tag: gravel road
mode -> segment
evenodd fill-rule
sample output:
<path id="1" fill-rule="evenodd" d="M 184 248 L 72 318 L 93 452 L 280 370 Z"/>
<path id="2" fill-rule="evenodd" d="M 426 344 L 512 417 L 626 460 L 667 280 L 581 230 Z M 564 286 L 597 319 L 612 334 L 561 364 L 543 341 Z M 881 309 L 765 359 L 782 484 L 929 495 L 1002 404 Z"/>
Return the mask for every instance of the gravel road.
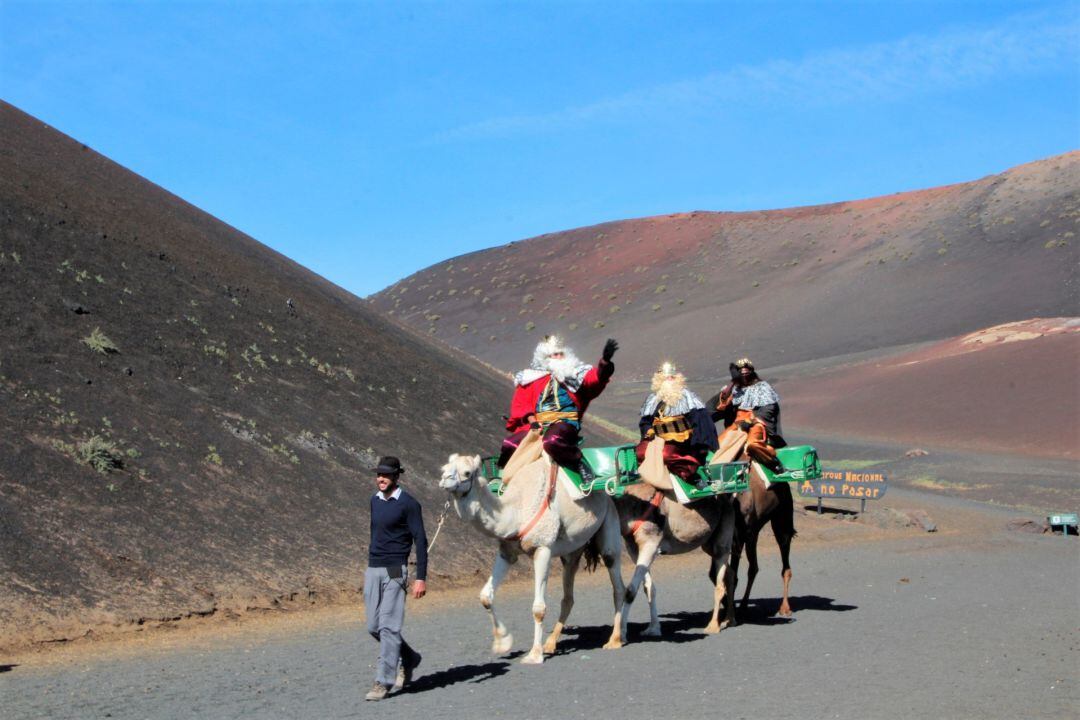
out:
<path id="1" fill-rule="evenodd" d="M 380 703 L 364 703 L 377 646 L 363 633 L 360 614 L 341 611 L 277 624 L 272 632 L 234 630 L 159 647 L 150 642 L 130 652 L 93 651 L 37 662 L 32 657 L 0 666 L 0 715 L 7 719 L 38 718 L 511 718 L 515 720 L 665 716 L 675 718 L 952 718 L 1075 717 L 1080 710 L 1080 541 L 1004 531 L 1006 512 L 987 509 L 990 530 L 949 533 L 948 508 L 961 502 L 939 499 L 934 511 L 943 531 L 861 541 L 795 543 L 792 622 L 773 617 L 780 591 L 778 560 L 770 538 L 762 543 L 762 565 L 753 602 L 742 624 L 713 637 L 701 633 L 710 596 L 704 555 L 663 558 L 656 565 L 664 638 L 640 640 L 648 609 L 639 601 L 631 616 L 631 644 L 618 651 L 602 651 L 611 611 L 606 581 L 596 575 L 582 580 L 569 630 L 559 653 L 537 668 L 516 663 L 531 635 L 530 588 L 518 582 L 498 598 L 517 645 L 510 659 L 489 656 L 489 624 L 473 593 L 435 593 L 410 605 L 405 633 L 425 656 L 414 685 Z"/>

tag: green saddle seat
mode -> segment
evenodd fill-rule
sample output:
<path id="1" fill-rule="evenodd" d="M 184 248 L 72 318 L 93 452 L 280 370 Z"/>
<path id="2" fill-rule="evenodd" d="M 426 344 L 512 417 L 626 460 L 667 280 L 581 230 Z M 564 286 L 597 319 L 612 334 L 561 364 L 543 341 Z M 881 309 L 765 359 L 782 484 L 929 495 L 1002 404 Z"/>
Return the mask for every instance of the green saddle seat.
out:
<path id="1" fill-rule="evenodd" d="M 686 482 L 673 473 L 669 473 L 676 498 L 683 504 L 724 494 L 740 492 L 749 488 L 749 463 L 744 461 L 711 465 L 707 464 L 712 456 L 711 452 L 707 457 L 706 463 L 699 468 L 697 474 L 697 483 Z"/>
<path id="2" fill-rule="evenodd" d="M 637 461 L 633 445 L 618 446 L 582 448 L 582 458 L 594 478 L 587 483 L 577 471 L 563 467 L 559 469 L 581 493 L 586 495 L 597 490 L 602 490 L 612 495 L 621 495 L 625 486 L 641 481 L 637 473 Z M 497 466 L 497 457 L 484 458 L 482 465 L 482 473 L 489 481 L 489 488 L 498 495 L 502 490 L 502 469 Z"/>
<path id="3" fill-rule="evenodd" d="M 574 484 L 581 493 L 586 495 L 597 490 L 602 490 L 610 495 L 617 496 L 622 495 L 626 486 L 640 481 L 637 472 L 637 459 L 633 445 L 581 448 L 583 463 L 587 466 L 593 477 L 592 482 L 586 482 L 579 472 L 562 466 L 559 470 Z"/>
<path id="4" fill-rule="evenodd" d="M 808 445 L 801 445 L 797 446 L 789 446 L 775 450 L 779 460 L 785 472 L 777 473 L 759 463 L 758 466 L 765 477 L 769 482 L 801 482 L 807 480 L 816 480 L 822 477 L 820 462 L 815 448 Z"/>

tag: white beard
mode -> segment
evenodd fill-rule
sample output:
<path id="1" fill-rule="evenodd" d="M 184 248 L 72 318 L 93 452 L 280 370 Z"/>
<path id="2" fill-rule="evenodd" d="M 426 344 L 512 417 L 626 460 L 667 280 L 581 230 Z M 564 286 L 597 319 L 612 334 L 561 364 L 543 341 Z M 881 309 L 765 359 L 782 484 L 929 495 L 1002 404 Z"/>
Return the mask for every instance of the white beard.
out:
<path id="1" fill-rule="evenodd" d="M 680 374 L 674 377 L 665 377 L 657 384 L 654 379 L 653 389 L 660 401 L 664 403 L 666 407 L 675 407 L 682 399 L 685 388 L 685 377 Z"/>
<path id="2" fill-rule="evenodd" d="M 579 375 L 582 364 L 575 354 L 570 351 L 565 351 L 564 357 L 560 359 L 552 358 L 548 358 L 546 362 L 546 370 L 552 374 L 558 382 L 565 384 L 568 379 L 576 379 L 580 381 Z"/>

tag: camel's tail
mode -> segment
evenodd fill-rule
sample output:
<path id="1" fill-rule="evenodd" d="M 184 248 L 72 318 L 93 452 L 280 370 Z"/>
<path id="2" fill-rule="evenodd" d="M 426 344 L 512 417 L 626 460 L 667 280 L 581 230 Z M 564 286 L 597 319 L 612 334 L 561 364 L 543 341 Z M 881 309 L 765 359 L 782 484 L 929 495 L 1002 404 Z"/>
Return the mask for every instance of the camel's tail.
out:
<path id="1" fill-rule="evenodd" d="M 589 572 L 593 572 L 599 565 L 601 561 L 601 554 L 600 543 L 601 533 L 597 532 L 586 546 L 583 555 L 585 562 L 585 569 Z"/>

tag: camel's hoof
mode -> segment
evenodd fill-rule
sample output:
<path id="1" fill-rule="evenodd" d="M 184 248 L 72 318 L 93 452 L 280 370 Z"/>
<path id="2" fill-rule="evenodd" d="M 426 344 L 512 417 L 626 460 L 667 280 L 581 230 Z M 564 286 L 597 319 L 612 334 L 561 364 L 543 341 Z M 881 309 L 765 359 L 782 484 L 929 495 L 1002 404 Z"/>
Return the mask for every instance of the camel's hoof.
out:
<path id="1" fill-rule="evenodd" d="M 621 639 L 613 639 L 604 644 L 602 648 L 607 650 L 614 649 L 618 649 L 622 648 L 624 644 Z"/>
<path id="2" fill-rule="evenodd" d="M 557 642 L 552 640 L 547 640 L 543 645 L 543 652 L 548 655 L 552 655 L 556 652 Z"/>
<path id="3" fill-rule="evenodd" d="M 507 634 L 506 636 L 497 639 L 493 642 L 492 649 L 493 654 L 497 656 L 505 655 L 511 651 L 513 643 L 513 638 L 511 634 Z"/>
<path id="4" fill-rule="evenodd" d="M 792 612 L 790 607 L 781 607 L 778 612 L 781 617 L 790 618 L 792 617 Z"/>
<path id="5" fill-rule="evenodd" d="M 722 628 L 718 623 L 714 622 L 710 622 L 703 630 L 704 633 L 709 634 L 716 634 L 720 632 Z"/>
<path id="6" fill-rule="evenodd" d="M 650 626 L 645 629 L 642 633 L 642 637 L 662 637 L 662 632 L 659 626 L 654 627 Z"/>
<path id="7" fill-rule="evenodd" d="M 543 652 L 538 652 L 534 649 L 522 658 L 520 662 L 523 664 L 534 664 L 538 665 L 544 663 L 544 656 Z"/>

